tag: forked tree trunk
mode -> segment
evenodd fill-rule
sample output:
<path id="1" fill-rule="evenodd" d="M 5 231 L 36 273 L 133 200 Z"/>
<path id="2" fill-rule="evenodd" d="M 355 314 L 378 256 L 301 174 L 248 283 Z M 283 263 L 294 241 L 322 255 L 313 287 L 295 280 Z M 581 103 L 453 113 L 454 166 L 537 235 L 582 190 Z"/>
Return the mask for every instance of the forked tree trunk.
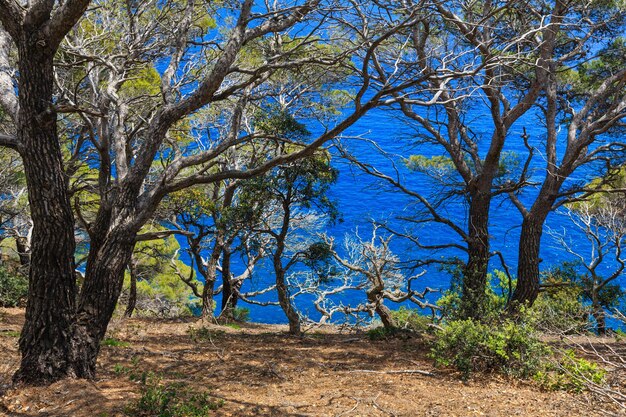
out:
<path id="1" fill-rule="evenodd" d="M 76 374 L 71 358 L 72 335 L 71 328 L 75 311 L 76 285 L 74 258 L 75 243 L 74 234 L 74 220 L 69 197 L 68 182 L 63 169 L 62 157 L 56 125 L 56 115 L 51 107 L 53 88 L 53 60 L 54 52 L 39 44 L 37 34 L 24 30 L 18 43 L 19 61 L 19 93 L 18 136 L 22 144 L 21 155 L 23 159 L 33 226 L 28 295 L 25 322 L 19 342 L 19 349 L 22 356 L 20 366 L 14 377 L 14 381 L 32 384 L 43 384 Z"/>

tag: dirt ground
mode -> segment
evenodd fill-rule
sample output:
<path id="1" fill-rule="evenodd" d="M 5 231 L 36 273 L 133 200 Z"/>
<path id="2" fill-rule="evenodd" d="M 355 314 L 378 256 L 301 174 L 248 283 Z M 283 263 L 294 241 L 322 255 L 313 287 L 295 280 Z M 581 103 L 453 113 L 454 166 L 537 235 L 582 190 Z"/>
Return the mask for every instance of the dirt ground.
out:
<path id="1" fill-rule="evenodd" d="M 454 372 L 433 368 L 425 343 L 416 338 L 372 342 L 364 334 L 340 332 L 336 327 L 312 329 L 302 338 L 286 336 L 284 327 L 272 325 L 247 325 L 238 329 L 192 321 L 160 321 L 143 319 L 117 320 L 109 326 L 110 346 L 103 346 L 99 360 L 99 373 L 96 381 L 65 380 L 47 387 L 9 387 L 8 382 L 18 363 L 17 342 L 24 311 L 16 309 L 0 309 L 0 389 L 6 392 L 0 401 L 0 415 L 17 416 L 48 416 L 103 417 L 124 416 L 124 410 L 140 396 L 142 385 L 132 375 L 150 371 L 160 376 L 163 383 L 174 383 L 193 392 L 207 392 L 223 405 L 211 414 L 217 416 L 475 416 L 591 416 L 602 415 L 589 397 L 561 392 L 543 392 L 533 384 L 485 375 L 464 383 Z M 204 326 L 210 331 L 197 331 Z"/>

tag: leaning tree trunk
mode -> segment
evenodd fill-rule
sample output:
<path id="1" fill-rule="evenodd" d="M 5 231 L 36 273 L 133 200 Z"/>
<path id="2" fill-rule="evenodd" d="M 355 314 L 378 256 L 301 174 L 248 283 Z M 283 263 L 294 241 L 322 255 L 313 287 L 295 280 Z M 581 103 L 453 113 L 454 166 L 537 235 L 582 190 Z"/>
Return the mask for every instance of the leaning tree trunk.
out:
<path id="1" fill-rule="evenodd" d="M 391 310 L 383 304 L 384 298 L 383 292 L 384 288 L 384 284 L 381 279 L 376 278 L 378 282 L 369 289 L 366 293 L 368 303 L 374 306 L 374 310 L 380 319 L 383 324 L 384 328 L 388 329 L 392 329 L 397 327 L 396 323 L 392 316 Z"/>
<path id="2" fill-rule="evenodd" d="M 462 292 L 459 316 L 463 319 L 482 319 L 486 310 L 486 294 L 488 267 L 490 255 L 489 228 L 489 212 L 491 201 L 490 191 L 484 192 L 477 191 L 472 198 L 469 211 L 469 226 L 468 259 L 463 272 Z"/>
<path id="3" fill-rule="evenodd" d="M 38 43 L 37 33 L 32 33 L 25 28 L 18 43 L 19 61 L 19 94 L 18 133 L 28 189 L 28 196 L 33 227 L 29 279 L 29 290 L 24 325 L 19 342 L 19 349 L 22 356 L 20 366 L 14 377 L 15 381 L 33 384 L 43 384 L 76 374 L 71 361 L 71 326 L 75 312 L 76 284 L 74 258 L 75 245 L 74 232 L 74 220 L 70 203 L 67 179 L 63 169 L 62 155 L 56 125 L 56 115 L 51 106 L 53 90 L 53 51 Z"/>
<path id="4" fill-rule="evenodd" d="M 123 286 L 124 271 L 131 259 L 134 245 L 135 233 L 130 231 L 117 229 L 110 232 L 108 236 L 96 250 L 92 249 L 88 258 L 84 284 L 81 291 L 73 332 L 72 347 L 72 362 L 77 376 L 83 378 L 95 378 L 96 362 L 100 347 L 100 343 L 105 335 L 108 324 L 114 311 Z"/>

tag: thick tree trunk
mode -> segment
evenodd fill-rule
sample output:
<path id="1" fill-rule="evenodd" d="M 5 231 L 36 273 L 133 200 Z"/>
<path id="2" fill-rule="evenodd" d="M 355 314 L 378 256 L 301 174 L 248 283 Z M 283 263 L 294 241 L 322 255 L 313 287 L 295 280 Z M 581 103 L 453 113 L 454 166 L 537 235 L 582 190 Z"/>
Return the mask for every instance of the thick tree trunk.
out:
<path id="1" fill-rule="evenodd" d="M 517 275 L 517 284 L 512 296 L 510 304 L 510 308 L 515 310 L 521 305 L 532 305 L 539 294 L 540 287 L 539 286 L 539 265 L 541 261 L 539 256 L 543 222 L 538 219 L 532 218 L 527 218 L 523 220 L 520 238 Z"/>
<path id="2" fill-rule="evenodd" d="M 110 232 L 107 238 L 97 250 L 92 249 L 88 260 L 84 285 L 81 290 L 75 323 L 73 327 L 72 356 L 73 367 L 78 377 L 85 378 L 95 378 L 96 362 L 100 347 L 100 342 L 104 338 L 108 324 L 112 316 L 123 285 L 124 272 L 132 256 L 135 234 L 129 231 L 118 230 Z"/>
<path id="3" fill-rule="evenodd" d="M 19 349 L 22 356 L 20 366 L 14 377 L 15 381 L 33 384 L 43 384 L 76 374 L 71 359 L 71 326 L 75 312 L 76 286 L 74 267 L 74 220 L 69 199 L 68 182 L 64 171 L 56 124 L 56 115 L 51 107 L 53 88 L 53 51 L 49 51 L 45 45 L 38 44 L 38 35 L 25 30 L 18 44 L 19 58 L 19 94 L 18 135 L 22 144 L 21 153 L 24 164 L 30 209 L 33 225 L 28 296 L 25 321 L 19 342 Z"/>
<path id="4" fill-rule="evenodd" d="M 539 294 L 540 286 L 540 273 L 539 264 L 541 263 L 540 254 L 540 249 L 541 239 L 543 232 L 543 226 L 554 202 L 554 198 L 545 198 L 543 194 L 549 194 L 554 195 L 556 191 L 548 191 L 552 186 L 552 182 L 545 184 L 540 193 L 540 195 L 531 209 L 524 219 L 522 225 L 519 243 L 518 255 L 517 284 L 509 304 L 509 310 L 515 312 L 522 305 L 532 306 L 534 302 Z"/>
<path id="5" fill-rule="evenodd" d="M 463 272 L 462 293 L 461 304 L 459 314 L 460 318 L 482 319 L 486 308 L 486 292 L 488 268 L 490 253 L 489 228 L 489 215 L 491 196 L 489 190 L 485 192 L 477 192 L 471 199 L 469 214 L 469 226 L 468 259 Z"/>

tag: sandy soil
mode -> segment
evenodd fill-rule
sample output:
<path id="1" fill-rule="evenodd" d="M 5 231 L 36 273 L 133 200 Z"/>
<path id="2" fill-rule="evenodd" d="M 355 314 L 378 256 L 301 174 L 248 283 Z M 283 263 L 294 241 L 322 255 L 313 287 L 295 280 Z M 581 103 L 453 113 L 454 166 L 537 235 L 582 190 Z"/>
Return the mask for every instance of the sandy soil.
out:
<path id="1" fill-rule="evenodd" d="M 271 325 L 247 325 L 240 329 L 211 325 L 197 321 L 160 321 L 140 319 L 112 322 L 109 332 L 110 336 L 124 343 L 120 346 L 103 346 L 100 357 L 98 380 L 92 381 L 65 380 L 47 387 L 8 387 L 8 381 L 18 362 L 17 337 L 23 318 L 23 311 L 15 309 L 0 309 L 0 386 L 5 392 L 0 402 L 0 415 L 17 416 L 51 416 L 102 417 L 124 416 L 125 408 L 139 397 L 142 383 L 131 380 L 130 375 L 149 370 L 161 375 L 163 383 L 176 383 L 193 391 L 206 391 L 217 400 L 223 400 L 223 406 L 211 414 L 217 416 L 470 416 L 602 416 L 588 396 L 556 392 L 544 392 L 532 384 L 484 375 L 465 383 L 453 372 L 434 368 L 427 356 L 428 349 L 424 341 L 414 338 L 372 342 L 364 334 L 342 333 L 336 328 L 313 329 L 301 338 L 286 336 L 284 327 Z M 210 328 L 209 337 L 191 337 L 190 332 L 204 326 Z M 422 370 L 433 375 L 408 371 Z"/>

